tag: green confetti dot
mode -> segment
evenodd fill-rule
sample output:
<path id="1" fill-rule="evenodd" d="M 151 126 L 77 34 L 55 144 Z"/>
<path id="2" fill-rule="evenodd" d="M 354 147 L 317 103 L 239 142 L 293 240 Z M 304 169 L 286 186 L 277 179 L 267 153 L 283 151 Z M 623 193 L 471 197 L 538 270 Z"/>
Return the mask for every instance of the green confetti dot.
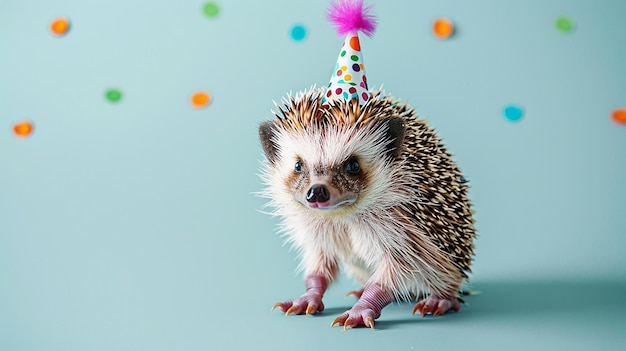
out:
<path id="1" fill-rule="evenodd" d="M 565 16 L 561 16 L 556 19 L 555 24 L 556 28 L 560 31 L 564 33 L 568 33 L 573 31 L 574 27 L 574 21 L 570 18 Z"/>
<path id="2" fill-rule="evenodd" d="M 122 97 L 122 94 L 120 90 L 116 89 L 110 89 L 105 92 L 105 96 L 108 101 L 114 103 L 116 103 L 120 101 Z"/>
<path id="3" fill-rule="evenodd" d="M 218 16 L 220 10 L 218 4 L 214 2 L 208 2 L 204 4 L 203 8 L 203 12 L 206 16 L 210 18 L 214 18 Z"/>

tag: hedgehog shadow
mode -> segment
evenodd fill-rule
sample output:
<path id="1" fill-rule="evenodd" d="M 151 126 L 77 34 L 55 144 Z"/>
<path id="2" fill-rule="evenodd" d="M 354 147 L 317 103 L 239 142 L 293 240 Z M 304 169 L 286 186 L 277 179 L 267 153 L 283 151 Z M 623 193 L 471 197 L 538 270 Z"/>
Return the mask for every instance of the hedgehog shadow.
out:
<path id="1" fill-rule="evenodd" d="M 383 310 L 382 316 L 375 324 L 375 329 L 380 330 L 399 328 L 409 324 L 430 323 L 456 324 L 487 319 L 534 318 L 538 318 L 576 311 L 583 314 L 598 313 L 598 305 L 584 303 L 592 296 L 599 301 L 611 301 L 618 304 L 612 307 L 626 309 L 626 302 L 623 298 L 623 293 L 626 289 L 626 282 L 622 281 L 605 282 L 591 281 L 529 281 L 527 282 L 497 282 L 477 283 L 473 284 L 472 290 L 480 291 L 479 295 L 463 297 L 467 304 L 458 312 L 451 312 L 439 317 L 411 315 L 413 302 L 396 303 L 390 310 Z M 349 308 L 341 308 L 337 307 L 324 311 L 325 315 L 334 314 L 339 315 Z"/>

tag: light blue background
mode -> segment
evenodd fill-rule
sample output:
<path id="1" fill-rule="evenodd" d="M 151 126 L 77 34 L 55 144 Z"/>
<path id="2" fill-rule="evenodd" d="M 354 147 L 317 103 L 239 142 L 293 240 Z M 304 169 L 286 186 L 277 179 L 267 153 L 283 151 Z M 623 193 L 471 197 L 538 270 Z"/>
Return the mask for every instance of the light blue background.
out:
<path id="1" fill-rule="evenodd" d="M 590 1 L 370 1 L 380 22 L 374 39 L 361 38 L 368 81 L 417 107 L 417 112 L 435 126 L 471 182 L 479 235 L 471 289 L 483 291 L 457 314 L 424 319 L 410 315 L 411 304 L 393 305 L 384 310 L 375 330 L 357 329 L 345 333 L 328 325 L 355 301 L 342 296 L 357 285 L 343 277 L 326 295 L 327 312 L 316 317 L 286 317 L 268 310 L 274 302 L 301 294 L 304 284 L 294 273 L 297 260 L 274 233 L 276 220 L 257 212 L 264 201 L 251 195 L 262 187 L 257 175 L 262 154 L 257 137 L 257 124 L 271 117 L 272 102 L 289 92 L 327 83 L 342 41 L 325 20 L 326 1 L 219 1 L 221 15 L 213 20 L 202 15 L 202 1 L 21 1 L 0 2 L 0 350 L 56 350 L 357 349 L 361 347 L 400 350 L 434 349 L 617 349 L 626 344 L 623 327 L 626 323 L 626 128 L 610 121 L 611 110 L 626 106 L 626 2 L 616 0 Z M 458 25 L 455 37 L 443 42 L 432 37 L 429 26 L 437 16 L 448 16 Z M 49 22 L 57 16 L 68 16 L 73 24 L 69 35 L 58 39 L 48 32 Z M 209 90 L 214 100 L 208 108 L 196 111 L 188 102 L 196 90 Z M 12 125 L 23 119 L 33 120 L 36 131 L 26 140 L 13 136 Z M 507 104 L 521 105 L 526 113 L 521 121 L 511 124 L 501 114 Z M 568 35 L 555 30 L 554 20 L 562 14 L 576 20 L 576 30 Z M 121 103 L 109 104 L 103 96 L 108 88 L 118 88 L 124 93 Z M 303 42 L 290 39 L 292 26 L 303 25 L 308 32 Z"/>

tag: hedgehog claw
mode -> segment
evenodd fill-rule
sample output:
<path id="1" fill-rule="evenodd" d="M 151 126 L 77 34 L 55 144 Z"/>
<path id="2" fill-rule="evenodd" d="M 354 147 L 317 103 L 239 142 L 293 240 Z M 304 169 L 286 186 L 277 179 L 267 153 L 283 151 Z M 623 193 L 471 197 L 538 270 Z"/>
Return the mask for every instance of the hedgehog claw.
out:
<path id="1" fill-rule="evenodd" d="M 299 308 L 297 307 L 299 306 L 293 305 L 287 309 L 286 314 L 287 316 L 291 314 L 292 313 L 296 312 L 296 314 L 299 314 L 295 311 Z"/>
<path id="2" fill-rule="evenodd" d="M 413 308 L 412 313 L 413 315 L 418 311 L 420 311 L 421 314 L 424 304 L 423 300 L 422 302 L 421 300 L 420 302 L 416 304 Z M 423 317 L 423 314 L 422 315 Z"/>
<path id="3" fill-rule="evenodd" d="M 358 323 L 354 318 L 348 317 L 345 321 L 343 325 L 344 325 L 343 331 L 347 331 L 348 326 L 349 327 L 352 328 L 359 324 Z"/>
<path id="4" fill-rule="evenodd" d="M 271 311 L 272 312 L 277 308 L 278 308 L 283 312 L 285 312 L 285 308 L 284 303 L 280 302 L 278 302 L 272 306 Z"/>
<path id="5" fill-rule="evenodd" d="M 359 298 L 360 298 L 363 292 L 363 289 L 359 289 L 361 290 L 353 290 L 346 293 L 345 297 L 354 296 L 358 299 Z"/>
<path id="6" fill-rule="evenodd" d="M 317 312 L 317 305 L 311 304 L 310 303 L 307 307 L 306 312 L 305 310 L 305 315 L 308 316 Z"/>
<path id="7" fill-rule="evenodd" d="M 364 321 L 365 326 L 368 327 L 370 327 L 373 331 L 374 329 L 374 319 L 371 317 L 366 317 Z"/>
<path id="8" fill-rule="evenodd" d="M 333 327 L 337 324 L 341 326 L 342 324 L 343 326 L 346 320 L 347 320 L 348 316 L 347 312 L 343 314 L 334 319 L 332 323 L 331 322 L 331 327 Z"/>
<path id="9" fill-rule="evenodd" d="M 437 316 L 445 314 L 446 311 L 440 307 L 439 307 L 433 312 L 432 313 L 433 316 Z"/>

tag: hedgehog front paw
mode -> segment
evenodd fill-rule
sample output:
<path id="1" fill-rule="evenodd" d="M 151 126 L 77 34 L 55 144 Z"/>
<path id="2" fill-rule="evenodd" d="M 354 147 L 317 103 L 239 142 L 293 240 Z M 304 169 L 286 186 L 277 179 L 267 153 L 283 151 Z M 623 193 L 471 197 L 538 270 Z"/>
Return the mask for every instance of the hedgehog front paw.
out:
<path id="1" fill-rule="evenodd" d="M 460 304 L 457 298 L 446 299 L 440 298 L 434 295 L 431 295 L 427 298 L 422 300 L 415 305 L 413 309 L 413 314 L 419 311 L 422 316 L 423 317 L 429 314 L 436 316 L 445 314 L 447 311 L 452 310 L 456 312 L 460 310 Z"/>
<path id="2" fill-rule="evenodd" d="M 358 302 L 349 310 L 345 312 L 334 320 L 331 324 L 331 327 L 337 324 L 343 325 L 345 330 L 349 327 L 354 327 L 361 325 L 374 329 L 374 320 L 380 317 L 382 309 L 391 302 L 392 298 L 391 294 L 387 291 L 382 289 L 378 284 L 374 283 L 365 286 L 360 290 L 354 293 L 360 297 Z"/>
<path id="3" fill-rule="evenodd" d="M 308 292 L 295 299 L 283 302 L 279 302 L 274 305 L 271 310 L 278 308 L 287 315 L 294 313 L 298 315 L 303 314 L 303 313 L 307 315 L 313 314 L 324 311 L 324 305 L 322 301 L 322 297 L 320 294 Z"/>
<path id="4" fill-rule="evenodd" d="M 366 304 L 362 304 L 356 303 L 352 308 L 336 318 L 331 324 L 331 327 L 336 325 L 336 324 L 344 326 L 344 330 L 347 330 L 348 327 L 352 328 L 361 325 L 374 329 L 374 320 L 380 316 L 380 310 L 376 310 L 373 306 L 367 306 Z"/>

